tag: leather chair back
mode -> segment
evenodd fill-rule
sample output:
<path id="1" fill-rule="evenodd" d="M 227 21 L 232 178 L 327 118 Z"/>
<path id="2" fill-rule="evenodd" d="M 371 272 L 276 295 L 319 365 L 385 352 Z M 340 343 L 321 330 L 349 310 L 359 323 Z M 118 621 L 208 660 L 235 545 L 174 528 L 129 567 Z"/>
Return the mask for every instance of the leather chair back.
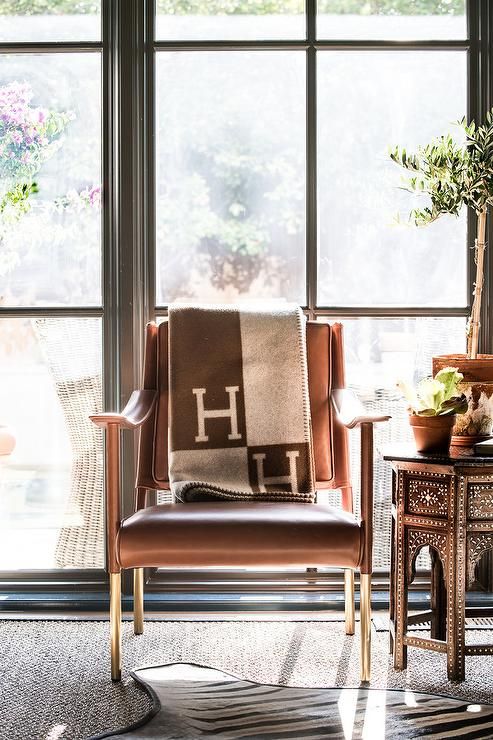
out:
<path id="1" fill-rule="evenodd" d="M 344 387 L 343 329 L 341 324 L 307 322 L 307 356 L 311 415 L 317 489 L 350 489 L 350 478 L 347 430 L 336 421 L 330 401 L 331 390 Z M 136 487 L 158 490 L 169 489 L 168 466 L 168 323 L 166 319 L 158 326 L 153 323 L 147 324 L 144 368 L 143 389 L 158 390 L 158 399 L 153 413 L 143 426 L 140 433 L 138 465 Z"/>

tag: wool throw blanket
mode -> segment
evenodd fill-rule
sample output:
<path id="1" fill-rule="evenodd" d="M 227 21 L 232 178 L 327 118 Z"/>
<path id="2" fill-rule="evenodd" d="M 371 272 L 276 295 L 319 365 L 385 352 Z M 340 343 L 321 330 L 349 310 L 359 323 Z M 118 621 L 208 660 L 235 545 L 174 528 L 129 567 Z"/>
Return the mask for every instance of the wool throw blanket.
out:
<path id="1" fill-rule="evenodd" d="M 229 307 L 171 306 L 169 312 L 169 374 L 170 412 L 169 455 L 171 489 L 177 502 L 224 499 L 313 502 L 315 497 L 305 338 L 305 319 L 298 305 L 284 304 L 272 310 L 259 310 L 241 306 Z"/>

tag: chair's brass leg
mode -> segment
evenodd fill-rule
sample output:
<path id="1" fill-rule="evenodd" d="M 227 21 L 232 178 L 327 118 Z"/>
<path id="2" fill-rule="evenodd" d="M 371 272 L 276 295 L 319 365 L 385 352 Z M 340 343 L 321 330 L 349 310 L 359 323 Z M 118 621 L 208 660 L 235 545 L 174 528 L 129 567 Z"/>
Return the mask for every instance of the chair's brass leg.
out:
<path id="1" fill-rule="evenodd" d="M 371 574 L 360 574 L 360 617 L 361 639 L 361 681 L 365 682 L 370 681 L 371 665 Z"/>
<path id="2" fill-rule="evenodd" d="M 111 644 L 111 677 L 113 681 L 121 681 L 121 573 L 110 573 L 110 622 Z"/>
<path id="3" fill-rule="evenodd" d="M 347 635 L 354 635 L 355 629 L 355 617 L 354 594 L 354 571 L 351 569 L 345 569 L 344 574 L 345 605 L 345 630 Z"/>
<path id="4" fill-rule="evenodd" d="M 134 634 L 139 635 L 143 633 L 144 629 L 144 572 L 143 568 L 134 568 Z"/>

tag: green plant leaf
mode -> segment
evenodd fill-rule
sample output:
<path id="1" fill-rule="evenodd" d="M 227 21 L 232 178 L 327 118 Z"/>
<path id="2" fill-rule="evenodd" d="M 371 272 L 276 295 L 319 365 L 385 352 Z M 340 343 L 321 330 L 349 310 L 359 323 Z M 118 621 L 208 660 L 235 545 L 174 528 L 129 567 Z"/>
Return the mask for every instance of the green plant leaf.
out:
<path id="1" fill-rule="evenodd" d="M 420 411 L 428 409 L 434 409 L 436 413 L 445 399 L 445 386 L 439 381 L 431 377 L 422 379 L 417 387 L 417 393 L 420 405 Z"/>
<path id="2" fill-rule="evenodd" d="M 444 402 L 458 395 L 458 388 L 457 390 L 458 383 L 463 380 L 463 374 L 458 371 L 458 368 L 454 367 L 445 367 L 435 375 L 435 379 L 444 384 Z"/>
<path id="3" fill-rule="evenodd" d="M 468 402 L 466 396 L 458 391 L 458 384 L 463 378 L 456 368 L 447 367 L 438 372 L 435 378 L 428 377 L 421 380 L 416 389 L 402 381 L 397 384 L 399 388 L 408 401 L 410 411 L 417 415 L 430 417 L 439 415 L 443 416 L 466 413 L 468 406 Z"/>
<path id="4" fill-rule="evenodd" d="M 408 402 L 409 408 L 417 413 L 417 410 L 419 406 L 418 396 L 414 388 L 404 381 L 398 381 L 397 386 L 404 396 Z"/>
<path id="5" fill-rule="evenodd" d="M 468 402 L 466 396 L 463 394 L 459 396 L 455 396 L 450 398 L 442 404 L 439 410 L 438 415 L 444 416 L 442 415 L 461 414 L 466 413 L 468 409 Z"/>
<path id="6" fill-rule="evenodd" d="M 433 408 L 426 408 L 428 409 L 423 409 L 416 413 L 418 414 L 416 415 L 429 417 L 437 415 L 437 411 Z"/>

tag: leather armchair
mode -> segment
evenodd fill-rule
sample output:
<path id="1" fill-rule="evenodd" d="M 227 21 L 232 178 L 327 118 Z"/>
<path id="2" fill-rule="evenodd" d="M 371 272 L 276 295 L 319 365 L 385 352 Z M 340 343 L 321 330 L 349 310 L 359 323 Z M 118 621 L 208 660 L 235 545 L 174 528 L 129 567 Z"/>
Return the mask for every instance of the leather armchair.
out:
<path id="1" fill-rule="evenodd" d="M 347 634 L 354 634 L 354 570 L 360 572 L 361 664 L 361 681 L 370 679 L 370 656 L 373 484 L 373 423 L 388 420 L 386 415 L 368 415 L 352 393 L 344 389 L 343 326 L 314 322 L 307 323 L 307 356 L 317 490 L 338 489 L 341 493 L 341 509 L 324 504 L 236 502 L 147 505 L 147 491 L 169 489 L 167 456 L 168 412 L 168 332 L 167 321 L 158 326 L 151 322 L 147 327 L 142 391 L 135 391 L 122 413 L 100 413 L 89 418 L 106 432 L 106 490 L 107 564 L 110 580 L 111 672 L 112 680 L 121 679 L 121 572 L 125 567 L 134 569 L 134 633 L 143 633 L 143 568 L 148 567 L 196 568 L 205 566 L 340 567 L 345 570 L 345 622 Z M 120 505 L 120 429 L 140 430 L 134 513 L 122 521 Z M 347 430 L 355 427 L 361 429 L 361 515 L 358 520 L 353 513 L 353 499 L 350 478 Z"/>

